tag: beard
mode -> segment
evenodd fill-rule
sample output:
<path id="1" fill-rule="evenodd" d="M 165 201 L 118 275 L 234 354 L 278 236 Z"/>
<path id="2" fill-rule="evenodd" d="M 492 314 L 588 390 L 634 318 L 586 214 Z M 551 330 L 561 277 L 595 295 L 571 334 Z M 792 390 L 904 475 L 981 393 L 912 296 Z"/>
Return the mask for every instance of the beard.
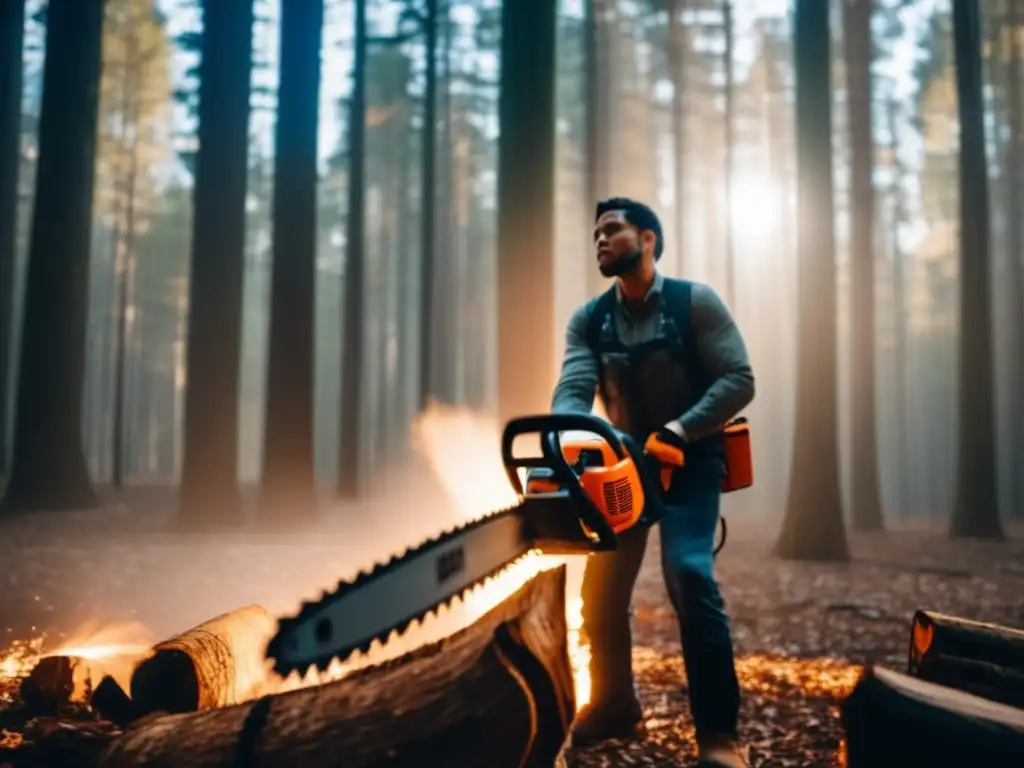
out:
<path id="1" fill-rule="evenodd" d="M 609 263 L 598 265 L 602 275 L 607 278 L 619 277 L 635 270 L 639 263 L 641 256 L 641 250 L 637 249 L 630 252 L 624 253 Z"/>
<path id="2" fill-rule="evenodd" d="M 598 267 L 606 278 L 621 278 L 621 276 L 635 270 L 640 262 L 640 248 L 618 257 L 609 264 L 600 264 Z"/>

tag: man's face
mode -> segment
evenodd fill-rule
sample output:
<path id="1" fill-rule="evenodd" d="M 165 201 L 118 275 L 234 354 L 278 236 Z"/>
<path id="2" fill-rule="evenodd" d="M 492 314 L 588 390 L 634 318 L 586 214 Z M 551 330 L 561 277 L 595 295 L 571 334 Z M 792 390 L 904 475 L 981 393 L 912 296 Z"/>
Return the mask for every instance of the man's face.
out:
<path id="1" fill-rule="evenodd" d="M 635 270 L 642 254 L 640 232 L 626 220 L 623 211 L 607 211 L 600 216 L 595 224 L 594 237 L 598 265 L 601 272 L 605 277 L 617 277 Z"/>

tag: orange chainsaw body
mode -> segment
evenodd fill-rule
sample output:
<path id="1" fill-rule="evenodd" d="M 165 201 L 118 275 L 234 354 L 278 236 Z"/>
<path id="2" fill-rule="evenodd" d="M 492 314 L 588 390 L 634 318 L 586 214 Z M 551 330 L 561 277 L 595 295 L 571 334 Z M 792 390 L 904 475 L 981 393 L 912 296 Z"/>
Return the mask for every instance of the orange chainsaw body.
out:
<path id="1" fill-rule="evenodd" d="M 623 458 L 619 459 L 611 446 L 601 438 L 578 439 L 562 442 L 562 454 L 578 474 L 582 490 L 607 521 L 617 535 L 634 526 L 640 519 L 644 509 L 645 499 L 643 487 L 636 464 L 628 454 Z M 526 489 L 526 495 L 558 492 L 561 485 L 549 476 L 530 477 Z"/>

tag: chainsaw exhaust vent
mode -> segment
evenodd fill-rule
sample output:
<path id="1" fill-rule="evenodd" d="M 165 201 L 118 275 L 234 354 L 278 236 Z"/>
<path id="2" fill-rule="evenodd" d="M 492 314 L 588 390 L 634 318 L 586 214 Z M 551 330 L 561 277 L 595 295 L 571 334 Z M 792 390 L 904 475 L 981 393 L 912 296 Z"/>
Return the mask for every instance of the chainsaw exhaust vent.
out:
<path id="1" fill-rule="evenodd" d="M 630 514 L 633 509 L 633 492 L 629 478 L 621 477 L 609 481 L 604 484 L 603 492 L 606 508 L 611 516 L 616 517 Z"/>

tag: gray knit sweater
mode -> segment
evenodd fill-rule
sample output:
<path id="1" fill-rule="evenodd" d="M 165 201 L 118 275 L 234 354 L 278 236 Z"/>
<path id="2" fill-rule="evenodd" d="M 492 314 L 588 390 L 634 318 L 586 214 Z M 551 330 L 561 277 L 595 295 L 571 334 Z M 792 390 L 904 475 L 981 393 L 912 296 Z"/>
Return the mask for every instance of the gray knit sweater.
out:
<path id="1" fill-rule="evenodd" d="M 710 286 L 693 282 L 692 297 L 692 330 L 704 374 L 711 379 L 711 384 L 696 404 L 677 418 L 687 441 L 694 441 L 713 433 L 750 403 L 755 395 L 754 377 L 743 338 L 724 302 Z M 598 385 L 598 362 L 587 343 L 587 326 L 597 300 L 590 300 L 576 309 L 569 321 L 566 334 L 566 347 L 558 382 L 554 390 L 552 408 L 554 412 L 591 412 Z M 623 344 L 631 346 L 657 338 L 659 331 L 658 317 L 664 278 L 659 274 L 642 305 L 628 306 L 618 293 L 614 314 L 617 332 Z"/>

